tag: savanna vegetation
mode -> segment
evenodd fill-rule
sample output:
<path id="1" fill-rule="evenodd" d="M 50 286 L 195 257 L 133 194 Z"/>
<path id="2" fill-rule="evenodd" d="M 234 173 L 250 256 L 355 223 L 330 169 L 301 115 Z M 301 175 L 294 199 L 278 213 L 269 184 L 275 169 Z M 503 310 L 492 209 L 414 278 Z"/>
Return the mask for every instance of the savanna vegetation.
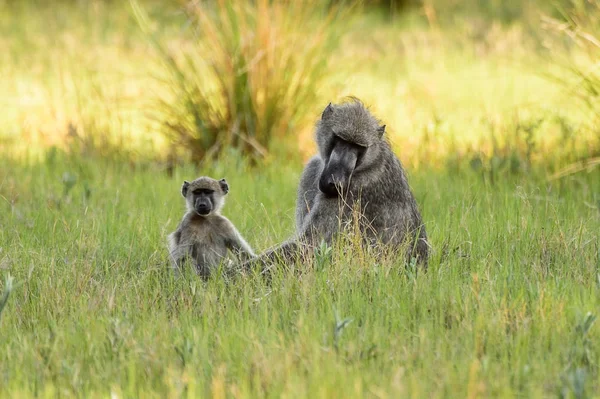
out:
<path id="1" fill-rule="evenodd" d="M 66 0 L 56 2 L 0 0 L 0 397 L 479 397 L 597 397 L 600 390 L 598 316 L 600 301 L 600 6 L 597 0 L 528 1 L 265 1 L 218 0 L 201 2 Z M 285 239 L 294 232 L 294 200 L 303 163 L 314 151 L 312 127 L 327 103 L 350 95 L 360 98 L 386 124 L 388 135 L 406 168 L 432 243 L 432 258 L 425 274 L 392 255 L 383 257 L 358 245 L 357 236 L 344 236 L 331 247 L 318 247 L 313 261 L 276 272 L 271 281 L 251 275 L 229 283 L 217 276 L 205 283 L 191 272 L 177 279 L 167 268 L 166 236 L 182 217 L 181 181 L 203 175 L 226 177 L 232 188 L 224 211 L 258 252 Z"/>

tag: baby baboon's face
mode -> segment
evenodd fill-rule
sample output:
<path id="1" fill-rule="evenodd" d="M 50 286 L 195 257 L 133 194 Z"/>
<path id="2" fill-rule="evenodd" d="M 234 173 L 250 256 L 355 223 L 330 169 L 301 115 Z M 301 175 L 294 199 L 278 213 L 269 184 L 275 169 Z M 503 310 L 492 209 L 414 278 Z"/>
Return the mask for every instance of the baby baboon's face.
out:
<path id="1" fill-rule="evenodd" d="M 226 179 L 222 179 L 218 181 L 209 177 L 201 177 L 191 182 L 184 181 L 182 188 L 182 194 L 186 199 L 187 208 L 201 216 L 207 216 L 214 213 L 218 213 L 224 204 L 224 198 L 229 189 Z"/>

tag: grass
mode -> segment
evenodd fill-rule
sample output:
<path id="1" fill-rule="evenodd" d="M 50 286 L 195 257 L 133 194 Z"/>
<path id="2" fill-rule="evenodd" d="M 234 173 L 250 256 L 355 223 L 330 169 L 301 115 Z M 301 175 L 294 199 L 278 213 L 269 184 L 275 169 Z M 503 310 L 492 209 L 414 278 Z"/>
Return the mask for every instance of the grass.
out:
<path id="1" fill-rule="evenodd" d="M 372 11 L 356 11 L 352 18 L 335 22 L 339 46 L 326 57 L 328 65 L 304 110 L 294 117 L 294 127 L 274 134 L 292 149 L 296 142 L 301 154 L 290 155 L 271 144 L 272 157 L 252 168 L 235 150 L 202 167 L 166 160 L 168 145 L 153 106 L 173 94 L 165 89 L 159 57 L 138 25 L 129 3 L 92 1 L 62 2 L 49 6 L 30 1 L 0 3 L 0 106 L 0 350 L 0 397 L 182 397 L 597 397 L 600 390 L 598 317 L 600 300 L 600 169 L 591 162 L 562 170 L 571 161 L 598 156 L 597 103 L 584 109 L 564 87 L 574 75 L 544 58 L 541 39 L 551 40 L 534 20 L 519 20 L 517 3 L 491 2 L 485 13 L 505 12 L 498 20 L 469 12 L 475 1 L 457 3 L 456 24 L 444 22 L 443 1 L 426 2 L 430 6 L 388 18 Z M 177 279 L 169 273 L 166 235 L 176 227 L 184 207 L 179 191 L 182 181 L 204 174 L 227 179 L 232 188 L 224 211 L 258 252 L 287 238 L 293 231 L 296 188 L 304 159 L 313 152 L 312 123 L 327 103 L 352 94 L 364 100 L 384 122 L 406 167 L 434 249 L 428 273 L 417 273 L 394 258 L 379 260 L 353 246 L 320 248 L 314 264 L 298 265 L 292 272 L 275 274 L 271 285 L 253 275 L 229 285 L 217 277 L 206 283 L 189 274 Z M 183 16 L 170 2 L 143 1 L 157 39 L 175 54 L 202 44 L 191 41 Z M 563 46 L 557 41 L 551 50 L 574 62 L 572 72 L 589 71 L 597 59 L 591 47 Z M 578 35 L 598 26 L 584 8 L 569 29 Z M 593 84 L 576 92 L 586 101 L 595 95 Z M 526 14 L 539 17 L 533 1 Z"/>
<path id="2" fill-rule="evenodd" d="M 251 174 L 244 166 L 227 162 L 199 172 L 191 167 L 176 169 L 173 178 L 153 165 L 132 166 L 96 160 L 78 160 L 58 154 L 39 162 L 2 161 L 0 176 L 0 261 L 3 275 L 14 275 L 16 285 L 0 320 L 3 342 L 0 346 L 0 396 L 105 396 L 111 393 L 123 396 L 343 397 L 379 396 L 442 397 L 512 396 L 545 397 L 582 389 L 592 396 L 598 389 L 598 328 L 592 323 L 600 304 L 600 191 L 598 173 L 568 178 L 552 184 L 533 178 L 506 178 L 493 185 L 476 172 L 457 175 L 411 171 L 411 180 L 435 250 L 428 273 L 414 274 L 392 259 L 379 263 L 349 247 L 346 254 L 335 250 L 332 262 L 300 272 L 276 275 L 271 286 L 255 276 L 226 286 L 218 277 L 205 284 L 190 275 L 178 280 L 168 273 L 165 237 L 175 227 L 184 207 L 178 191 L 182 180 L 202 173 L 229 178 L 232 190 L 224 212 L 259 251 L 286 238 L 293 230 L 293 205 L 300 164 L 267 168 Z"/>

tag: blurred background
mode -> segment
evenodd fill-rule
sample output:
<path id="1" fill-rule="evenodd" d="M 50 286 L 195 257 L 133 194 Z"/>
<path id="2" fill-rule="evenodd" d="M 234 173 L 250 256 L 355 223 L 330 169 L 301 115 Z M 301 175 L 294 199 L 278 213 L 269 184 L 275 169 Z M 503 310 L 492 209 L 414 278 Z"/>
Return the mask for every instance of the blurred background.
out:
<path id="1" fill-rule="evenodd" d="M 155 162 L 170 168 L 180 163 L 213 161 L 229 152 L 259 164 L 285 159 L 304 161 L 314 150 L 312 128 L 326 104 L 356 95 L 387 125 L 388 134 L 401 159 L 412 168 L 451 169 L 496 169 L 518 174 L 537 166 L 551 174 L 571 173 L 600 163 L 599 95 L 600 89 L 600 0 L 511 1 L 443 0 L 349 1 L 286 0 L 224 1 L 0 0 L 0 152 L 13 159 L 31 159 L 49 151 L 138 162 Z"/>

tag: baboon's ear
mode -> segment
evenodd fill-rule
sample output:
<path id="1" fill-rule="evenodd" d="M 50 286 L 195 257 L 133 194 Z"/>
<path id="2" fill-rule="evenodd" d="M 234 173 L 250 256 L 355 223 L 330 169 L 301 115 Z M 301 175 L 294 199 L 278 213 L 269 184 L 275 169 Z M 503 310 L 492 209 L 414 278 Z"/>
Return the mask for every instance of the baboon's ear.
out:
<path id="1" fill-rule="evenodd" d="M 325 120 L 331 116 L 333 114 L 334 110 L 332 106 L 331 102 L 330 102 L 323 112 L 322 115 L 321 119 L 324 120 Z"/>
<path id="2" fill-rule="evenodd" d="M 385 132 L 386 125 L 383 125 L 377 128 L 378 135 L 379 133 L 379 138 L 381 138 Z"/>
<path id="3" fill-rule="evenodd" d="M 223 192 L 223 193 L 227 194 L 229 190 L 229 187 L 227 182 L 225 178 L 219 180 L 219 184 Z"/>
<path id="4" fill-rule="evenodd" d="M 183 186 L 182 184 L 181 192 L 183 197 L 186 197 L 190 183 L 188 181 L 184 181 Z"/>

